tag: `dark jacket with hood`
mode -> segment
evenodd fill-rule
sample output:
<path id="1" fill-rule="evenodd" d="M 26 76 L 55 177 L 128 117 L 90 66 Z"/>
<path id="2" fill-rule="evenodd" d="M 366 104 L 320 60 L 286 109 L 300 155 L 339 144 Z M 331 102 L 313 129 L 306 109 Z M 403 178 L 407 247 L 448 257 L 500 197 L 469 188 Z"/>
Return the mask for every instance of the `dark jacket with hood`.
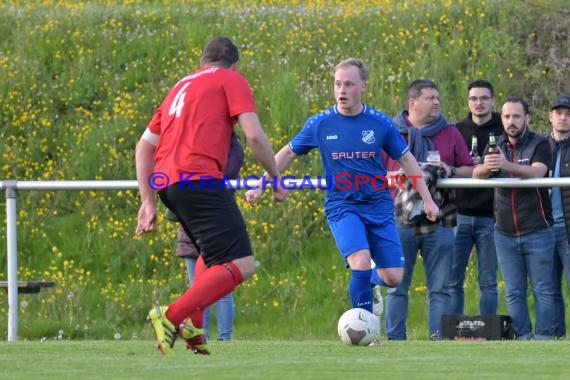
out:
<path id="1" fill-rule="evenodd" d="M 455 191 L 455 201 L 459 214 L 478 217 L 494 217 L 493 203 L 494 197 L 494 188 L 457 188 Z M 472 138 L 474 135 L 477 139 L 478 156 L 482 157 L 489 140 L 489 134 L 492 133 L 497 137 L 502 135 L 504 131 L 500 115 L 499 113 L 492 113 L 491 119 L 484 124 L 479 126 L 473 122 L 471 113 L 469 113 L 465 119 L 456 125 L 459 131 L 463 137 L 468 147 L 471 148 Z"/>

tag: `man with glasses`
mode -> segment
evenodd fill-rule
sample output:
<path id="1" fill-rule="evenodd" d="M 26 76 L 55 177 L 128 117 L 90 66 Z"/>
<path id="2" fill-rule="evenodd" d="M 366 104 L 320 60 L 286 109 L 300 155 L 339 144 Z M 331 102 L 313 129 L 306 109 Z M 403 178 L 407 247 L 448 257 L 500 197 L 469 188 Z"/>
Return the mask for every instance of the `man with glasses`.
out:
<path id="1" fill-rule="evenodd" d="M 451 296 L 450 313 L 455 314 L 464 314 L 464 287 L 466 268 L 474 245 L 477 251 L 477 265 L 478 271 L 477 278 L 480 292 L 479 303 L 479 313 L 483 315 L 496 314 L 498 305 L 497 274 L 497 255 L 494 240 L 494 226 L 495 222 L 493 211 L 494 188 L 479 189 L 457 188 L 456 193 L 456 203 L 458 211 L 457 224 L 455 231 L 454 251 L 452 257 L 450 279 L 450 292 Z M 472 152 L 473 163 L 477 165 L 485 147 L 488 143 L 490 133 L 498 137 L 504 133 L 500 114 L 492 111 L 495 105 L 494 90 L 492 84 L 485 80 L 475 80 L 468 85 L 468 103 L 470 111 L 464 120 L 456 124 L 468 147 L 472 147 L 473 137 L 477 142 L 477 152 Z"/>

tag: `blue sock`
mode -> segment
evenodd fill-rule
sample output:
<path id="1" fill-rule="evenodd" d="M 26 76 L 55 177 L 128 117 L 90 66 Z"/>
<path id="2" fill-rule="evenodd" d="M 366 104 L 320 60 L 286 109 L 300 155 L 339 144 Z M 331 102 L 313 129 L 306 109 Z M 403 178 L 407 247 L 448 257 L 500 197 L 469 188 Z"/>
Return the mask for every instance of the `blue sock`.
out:
<path id="1" fill-rule="evenodd" d="M 371 281 L 372 286 L 378 285 L 382 286 L 386 286 L 386 285 L 382 278 L 379 276 L 377 268 L 373 268 L 372 270 Z"/>
<path id="2" fill-rule="evenodd" d="M 362 308 L 372 312 L 373 303 L 372 301 L 371 280 L 372 270 L 352 270 L 349 286 L 349 294 L 354 308 Z"/>

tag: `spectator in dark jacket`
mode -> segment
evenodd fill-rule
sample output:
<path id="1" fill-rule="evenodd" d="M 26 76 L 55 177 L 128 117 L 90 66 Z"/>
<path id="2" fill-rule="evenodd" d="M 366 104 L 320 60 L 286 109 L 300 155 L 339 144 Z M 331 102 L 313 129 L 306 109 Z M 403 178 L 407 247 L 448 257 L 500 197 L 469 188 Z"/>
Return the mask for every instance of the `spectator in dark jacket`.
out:
<path id="1" fill-rule="evenodd" d="M 554 237 L 552 230 L 552 215 L 550 199 L 546 188 L 496 188 L 495 193 L 495 214 L 496 220 L 495 241 L 498 257 L 505 283 L 508 312 L 512 319 L 513 328 L 517 339 L 547 339 L 553 335 L 553 325 L 554 313 L 552 272 L 553 264 Z M 505 133 L 497 141 L 500 152 L 488 154 L 488 146 L 485 151 L 483 163 L 475 168 L 473 174 L 475 178 L 488 178 L 492 171 L 500 170 L 502 176 L 520 178 L 538 178 L 547 177 L 552 158 L 550 147 L 546 139 L 532 132 L 528 126 L 530 119 L 528 105 L 522 98 L 510 97 L 503 103 L 501 115 Z M 529 277 L 535 300 L 536 326 L 534 336 L 529 315 L 527 300 L 527 277 Z"/>
<path id="2" fill-rule="evenodd" d="M 565 306 L 562 289 L 562 274 L 566 273 L 567 284 L 570 285 L 570 252 L 569 248 L 570 208 L 570 187 L 553 187 L 551 193 L 551 199 L 553 211 L 555 244 L 553 274 L 554 287 L 553 292 L 555 310 L 554 331 L 554 336 L 561 338 L 566 335 L 565 312 Z M 551 176 L 555 178 L 570 177 L 570 95 L 566 95 L 557 97 L 548 116 L 552 127 L 552 132 L 548 138 L 553 156 Z"/>
<path id="3" fill-rule="evenodd" d="M 454 249 L 451 262 L 450 283 L 450 293 L 451 297 L 450 314 L 464 314 L 464 286 L 466 269 L 474 245 L 477 252 L 477 278 L 480 292 L 479 303 L 479 314 L 485 315 L 496 314 L 498 305 L 497 268 L 497 255 L 494 240 L 494 229 L 495 221 L 493 213 L 493 199 L 494 189 L 490 188 L 486 189 L 459 188 L 455 190 L 457 210 L 457 225 L 455 232 Z M 472 147 L 473 137 L 477 140 L 477 152 L 471 152 L 474 164 L 479 164 L 480 158 L 491 134 L 498 136 L 504 134 L 500 114 L 493 111 L 495 100 L 493 86 L 487 80 L 475 80 L 468 85 L 468 103 L 470 111 L 465 119 L 456 125 L 467 145 Z"/>

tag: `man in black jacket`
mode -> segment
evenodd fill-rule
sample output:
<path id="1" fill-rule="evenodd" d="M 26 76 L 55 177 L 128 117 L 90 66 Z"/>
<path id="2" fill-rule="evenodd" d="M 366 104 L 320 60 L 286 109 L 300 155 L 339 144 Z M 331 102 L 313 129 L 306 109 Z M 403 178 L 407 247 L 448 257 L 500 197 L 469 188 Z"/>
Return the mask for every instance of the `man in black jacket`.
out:
<path id="1" fill-rule="evenodd" d="M 551 193 L 551 199 L 553 210 L 555 245 L 553 275 L 554 288 L 553 292 L 555 312 L 554 329 L 554 336 L 562 338 L 566 335 L 565 312 L 565 305 L 562 293 L 562 273 L 566 274 L 567 283 L 570 284 L 570 252 L 568 247 L 570 222 L 570 188 L 566 187 L 561 188 L 553 187 Z M 552 151 L 553 156 L 551 176 L 555 178 L 564 177 L 570 177 L 570 125 L 570 95 L 566 95 L 557 97 L 548 116 L 552 127 L 552 132 L 548 138 Z"/>
<path id="2" fill-rule="evenodd" d="M 554 333 L 554 309 L 552 272 L 553 264 L 554 236 L 551 227 L 553 223 L 550 199 L 546 188 L 496 188 L 495 193 L 495 242 L 499 261 L 505 282 L 507 305 L 517 339 L 549 339 Z M 552 160 L 552 154 L 547 140 L 531 131 L 528 126 L 530 119 L 528 105 L 521 97 L 510 97 L 501 106 L 501 116 L 505 133 L 496 141 L 500 152 L 488 153 L 488 146 L 485 151 L 483 163 L 475 168 L 473 174 L 474 178 L 488 178 L 492 171 L 500 171 L 502 176 L 520 178 L 538 178 L 547 177 Z M 529 277 L 535 300 L 536 327 L 534 336 L 532 330 L 527 301 L 527 277 Z"/>
<path id="3" fill-rule="evenodd" d="M 493 189 L 455 189 L 456 197 L 456 204 L 458 212 L 450 277 L 450 292 L 451 296 L 450 309 L 450 314 L 464 314 L 464 286 L 466 269 L 473 246 L 477 248 L 477 257 L 478 279 L 480 293 L 479 304 L 479 313 L 484 315 L 496 314 L 498 303 L 497 274 L 497 257 L 494 239 Z M 473 138 L 477 139 L 477 152 L 472 152 L 474 164 L 478 164 L 491 133 L 499 137 L 503 132 L 500 114 L 493 111 L 495 103 L 494 90 L 492 84 L 484 80 L 475 80 L 468 85 L 468 103 L 470 111 L 465 119 L 456 125 L 468 147 L 472 147 Z"/>

